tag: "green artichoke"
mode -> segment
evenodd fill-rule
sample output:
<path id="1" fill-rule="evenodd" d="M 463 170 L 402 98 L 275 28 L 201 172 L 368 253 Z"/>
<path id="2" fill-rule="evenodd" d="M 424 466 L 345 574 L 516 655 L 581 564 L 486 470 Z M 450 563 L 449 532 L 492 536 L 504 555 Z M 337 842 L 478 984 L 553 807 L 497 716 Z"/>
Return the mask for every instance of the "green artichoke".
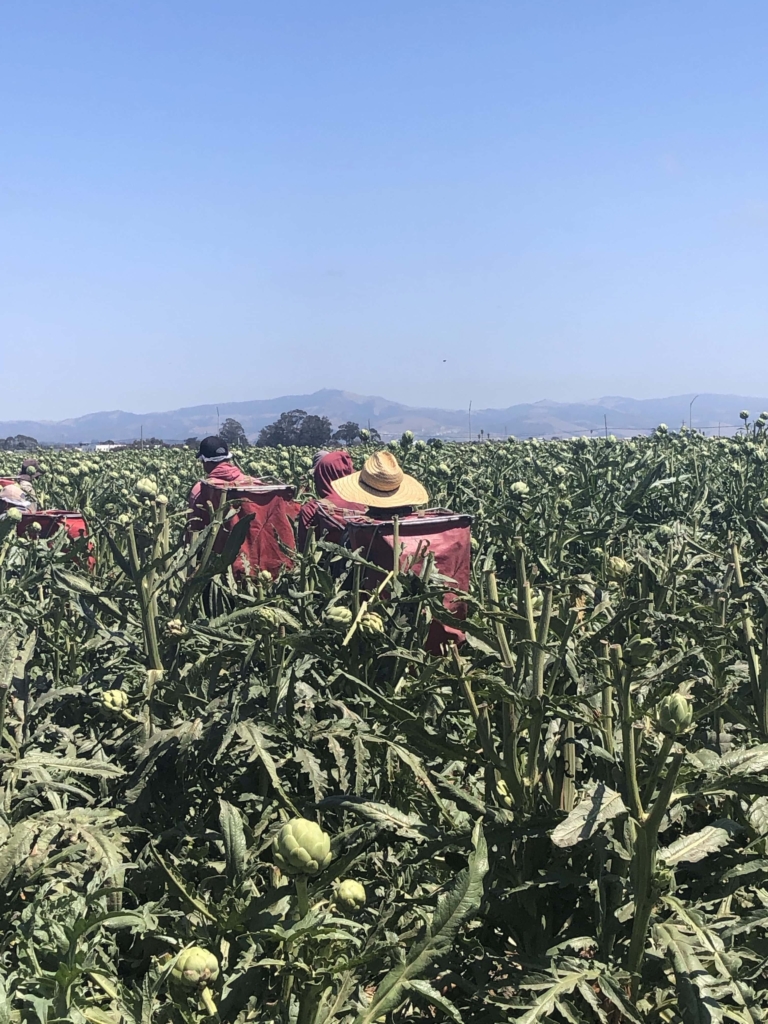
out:
<path id="1" fill-rule="evenodd" d="M 203 988 L 216 980 L 219 973 L 219 966 L 217 958 L 205 948 L 195 946 L 184 950 L 178 958 L 171 972 L 172 979 L 183 987 L 190 989 Z"/>
<path id="2" fill-rule="evenodd" d="M 325 618 L 328 625 L 337 629 L 346 629 L 352 624 L 353 614 L 351 610 L 342 606 L 335 606 L 327 611 Z"/>
<path id="3" fill-rule="evenodd" d="M 619 556 L 611 556 L 607 562 L 607 574 L 609 579 L 615 581 L 621 581 L 626 579 L 632 574 L 632 566 L 623 558 Z"/>
<path id="4" fill-rule="evenodd" d="M 314 822 L 303 818 L 294 818 L 285 824 L 273 842 L 273 855 L 278 866 L 285 874 L 304 874 L 315 875 L 324 870 L 331 862 L 330 836 L 322 830 L 320 826 Z"/>
<path id="5" fill-rule="evenodd" d="M 137 497 L 149 499 L 154 498 L 158 492 L 157 484 L 149 478 L 145 477 L 137 480 L 134 486 L 134 492 Z"/>
<path id="6" fill-rule="evenodd" d="M 264 628 L 277 628 L 280 624 L 280 616 L 278 611 L 273 608 L 264 606 L 258 609 L 258 617 L 260 625 Z"/>
<path id="7" fill-rule="evenodd" d="M 649 638 L 642 638 L 638 635 L 634 635 L 627 643 L 624 649 L 624 658 L 632 667 L 641 668 L 648 664 L 652 658 L 656 648 L 655 642 Z"/>
<path id="8" fill-rule="evenodd" d="M 371 612 L 367 612 L 362 615 L 360 622 L 360 629 L 364 636 L 371 636 L 384 633 L 384 625 L 381 616 L 376 613 Z"/>
<path id="9" fill-rule="evenodd" d="M 353 879 L 346 879 L 339 882 L 336 889 L 335 896 L 337 905 L 342 909 L 348 912 L 355 912 L 363 908 L 367 900 L 366 890 L 361 883 Z"/>
<path id="10" fill-rule="evenodd" d="M 690 703 L 686 697 L 679 693 L 675 693 L 662 699 L 657 708 L 656 716 L 658 725 L 661 731 L 672 737 L 681 735 L 690 729 L 693 721 L 693 711 Z"/>
<path id="11" fill-rule="evenodd" d="M 103 692 L 101 696 L 101 701 L 104 706 L 110 710 L 117 711 L 125 709 L 128 705 L 128 696 L 124 691 L 116 689 L 112 689 Z"/>

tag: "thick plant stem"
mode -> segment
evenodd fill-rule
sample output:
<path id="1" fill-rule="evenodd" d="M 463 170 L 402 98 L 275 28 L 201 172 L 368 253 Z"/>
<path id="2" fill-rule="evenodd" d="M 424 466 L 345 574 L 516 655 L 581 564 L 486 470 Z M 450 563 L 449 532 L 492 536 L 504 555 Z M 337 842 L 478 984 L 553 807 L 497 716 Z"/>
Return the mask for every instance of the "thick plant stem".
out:
<path id="1" fill-rule="evenodd" d="M 540 697 L 544 695 L 544 674 L 546 663 L 546 652 L 545 647 L 548 636 L 552 610 L 553 596 L 553 587 L 546 587 L 543 591 L 543 602 L 536 633 L 536 646 L 533 652 L 532 666 L 533 682 L 533 692 L 535 696 Z"/>
<path id="2" fill-rule="evenodd" d="M 758 654 L 754 627 L 751 616 L 745 608 L 741 614 L 746 658 L 748 667 L 756 715 L 760 732 L 763 739 L 768 738 L 768 674 L 761 665 L 761 660 Z M 734 543 L 731 550 L 735 582 L 740 589 L 744 589 L 744 581 L 741 566 L 738 545 Z"/>
<path id="3" fill-rule="evenodd" d="M 154 575 L 152 571 L 142 578 L 141 566 L 132 522 L 127 526 L 128 550 L 128 557 L 134 584 L 138 596 L 140 614 L 149 669 L 154 670 L 161 670 L 163 666 L 160 657 L 154 609 L 154 601 L 151 594 L 151 580 Z"/>
<path id="4" fill-rule="evenodd" d="M 489 726 L 487 714 L 483 714 L 478 707 L 472 689 L 471 682 L 466 676 L 464 664 L 454 643 L 452 650 L 461 689 L 476 728 L 477 736 L 487 762 L 503 771 L 503 765 L 494 749 Z"/>
<path id="5" fill-rule="evenodd" d="M 566 657 L 567 649 L 568 645 L 579 619 L 579 609 L 575 607 L 570 610 L 566 628 L 560 643 L 555 661 L 550 671 L 549 680 L 547 686 L 547 693 L 551 696 L 554 692 L 556 683 Z"/>
<path id="6" fill-rule="evenodd" d="M 654 888 L 654 878 L 659 828 L 670 801 L 682 762 L 685 756 L 685 750 L 680 750 L 674 754 L 658 796 L 645 821 L 637 825 L 633 862 L 635 910 L 627 964 L 628 971 L 632 977 L 632 994 L 636 997 L 645 949 L 645 944 L 651 915 L 656 899 Z"/>
<path id="7" fill-rule="evenodd" d="M 303 990 L 300 997 L 298 1014 L 296 1024 L 315 1024 L 321 1000 L 324 993 L 324 985 L 321 983 L 307 985 Z"/>
<path id="8" fill-rule="evenodd" d="M 567 721 L 563 742 L 564 775 L 560 799 L 560 809 L 569 813 L 574 809 L 576 791 L 575 786 L 576 763 L 575 726 L 574 721 Z"/>
<path id="9" fill-rule="evenodd" d="M 675 742 L 673 737 L 665 735 L 660 752 L 654 761 L 652 770 L 644 791 L 643 796 L 647 806 L 652 799 L 658 779 L 666 763 L 668 757 Z"/>
<path id="10" fill-rule="evenodd" d="M 9 683 L 3 683 L 0 687 L 0 747 L 2 747 L 4 735 L 6 710 L 9 690 Z"/>
<path id="11" fill-rule="evenodd" d="M 532 656 L 532 709 L 530 727 L 529 748 L 527 768 L 528 779 L 531 795 L 539 775 L 539 755 L 544 714 L 543 698 L 544 694 L 544 674 L 546 658 L 546 652 L 544 648 L 548 635 L 552 609 L 553 592 L 551 586 L 543 590 L 543 601 L 538 625 L 535 635 L 535 644 Z M 531 607 L 530 588 L 527 583 L 524 588 L 527 609 Z M 529 617 L 532 622 L 532 608 Z"/>
<path id="12" fill-rule="evenodd" d="M 522 638 L 534 643 L 535 637 L 535 628 L 532 604 L 530 597 L 530 585 L 526 575 L 525 553 L 522 538 L 517 537 L 515 541 L 515 552 L 517 587 L 517 600 L 518 614 L 524 618 L 525 622 L 521 626 L 521 632 Z"/>
<path id="13" fill-rule="evenodd" d="M 299 915 L 302 920 L 309 911 L 310 906 L 309 901 L 307 877 L 302 874 L 298 874 L 295 879 L 297 895 Z"/>
<path id="14" fill-rule="evenodd" d="M 598 657 L 598 664 L 604 678 L 604 683 L 601 694 L 601 729 L 605 748 L 612 757 L 615 753 L 614 732 L 614 688 L 612 684 L 612 670 L 610 662 L 610 643 L 604 639 L 601 643 L 601 651 Z"/>
<path id="15" fill-rule="evenodd" d="M 508 668 L 514 667 L 514 660 L 503 623 L 498 618 L 494 620 L 494 626 L 502 657 L 502 664 Z M 494 570 L 487 570 L 485 574 L 486 585 L 490 607 L 493 612 L 500 612 L 500 604 L 496 576 Z"/>
<path id="16" fill-rule="evenodd" d="M 623 754 L 626 787 L 632 816 L 638 822 L 644 821 L 644 812 L 638 784 L 635 741 L 633 733 L 633 711 L 631 697 L 631 669 L 623 664 L 621 645 L 611 645 L 609 655 L 616 688 L 620 695 Z"/>
<path id="17" fill-rule="evenodd" d="M 607 680 L 602 690 L 601 699 L 601 725 L 605 749 L 612 757 L 615 752 L 614 742 L 613 709 L 614 688 Z"/>
<path id="18" fill-rule="evenodd" d="M 208 988 L 204 987 L 201 991 L 200 996 L 208 1015 L 211 1016 L 218 1016 L 218 1012 L 215 1001 Z"/>
<path id="19" fill-rule="evenodd" d="M 524 790 L 517 751 L 518 727 L 517 711 L 512 701 L 504 700 L 502 708 L 503 749 L 502 754 L 503 766 L 502 773 L 515 806 L 520 806 L 524 800 Z M 497 618 L 493 622 L 502 657 L 503 673 L 506 683 L 513 691 L 517 690 L 515 663 L 504 624 Z M 493 570 L 487 570 L 484 575 L 490 608 L 494 612 L 501 612 L 496 575 Z"/>

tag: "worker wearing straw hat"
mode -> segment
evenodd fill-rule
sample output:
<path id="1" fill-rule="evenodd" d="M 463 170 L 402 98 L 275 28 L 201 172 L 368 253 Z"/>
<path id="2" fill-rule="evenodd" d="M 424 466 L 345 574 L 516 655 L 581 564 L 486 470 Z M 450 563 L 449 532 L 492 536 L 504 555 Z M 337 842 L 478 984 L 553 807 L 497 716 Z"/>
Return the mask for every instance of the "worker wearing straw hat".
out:
<path id="1" fill-rule="evenodd" d="M 368 506 L 370 516 L 377 518 L 406 515 L 414 506 L 428 504 L 429 498 L 426 488 L 413 477 L 404 473 L 393 454 L 386 450 L 372 454 L 366 461 L 362 470 L 334 481 L 333 487 L 338 494 L 346 500 Z"/>

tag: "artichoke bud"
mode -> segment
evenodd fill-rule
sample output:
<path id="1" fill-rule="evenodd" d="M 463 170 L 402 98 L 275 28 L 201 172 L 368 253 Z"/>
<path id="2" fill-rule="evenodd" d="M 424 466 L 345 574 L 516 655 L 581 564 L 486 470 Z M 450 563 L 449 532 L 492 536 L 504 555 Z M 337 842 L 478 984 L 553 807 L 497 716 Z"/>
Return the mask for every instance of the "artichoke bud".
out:
<path id="1" fill-rule="evenodd" d="M 10 507 L 6 514 L 8 520 L 12 522 L 21 522 L 22 518 L 22 514 L 21 510 L 15 507 Z"/>
<path id="2" fill-rule="evenodd" d="M 354 912 L 360 910 L 365 906 L 367 899 L 365 888 L 361 883 L 353 879 L 346 879 L 339 882 L 335 894 L 336 903 L 342 909 L 348 912 Z"/>
<path id="3" fill-rule="evenodd" d="M 337 629 L 346 629 L 351 625 L 353 618 L 353 614 L 351 610 L 342 606 L 335 606 L 327 611 L 325 618 L 328 625 Z"/>
<path id="4" fill-rule="evenodd" d="M 166 634 L 170 637 L 183 637 L 187 635 L 189 631 L 187 627 L 185 627 L 181 619 L 177 618 L 169 620 L 166 624 Z"/>
<path id="5" fill-rule="evenodd" d="M 293 818 L 284 825 L 273 842 L 273 856 L 278 867 L 286 874 L 302 874 L 315 875 L 321 872 L 330 864 L 332 857 L 329 835 L 323 831 L 319 825 L 312 821 L 302 818 Z"/>
<path id="6" fill-rule="evenodd" d="M 693 722 L 693 710 L 687 698 L 681 694 L 675 693 L 662 699 L 657 708 L 657 723 L 660 730 L 671 737 L 679 736 L 689 730 Z"/>
<path id="7" fill-rule="evenodd" d="M 675 888 L 675 872 L 670 868 L 661 868 L 656 871 L 654 878 L 654 887 L 658 893 L 666 893 L 673 892 Z"/>
<path id="8" fill-rule="evenodd" d="M 172 979 L 185 988 L 189 989 L 202 988 L 215 981 L 219 973 L 219 966 L 217 958 L 207 950 L 201 947 L 191 947 L 180 954 L 171 972 Z"/>
<path id="9" fill-rule="evenodd" d="M 370 636 L 384 633 L 384 626 L 382 618 L 379 614 L 372 612 L 367 612 L 362 615 L 360 622 L 360 629 L 363 635 Z"/>
<path id="10" fill-rule="evenodd" d="M 632 667 L 641 668 L 648 664 L 652 658 L 656 650 L 656 644 L 651 638 L 643 638 L 638 635 L 634 635 L 627 643 L 624 650 L 625 658 Z"/>
<path id="11" fill-rule="evenodd" d="M 134 492 L 137 497 L 141 499 L 149 499 L 153 498 L 157 495 L 158 489 L 157 484 L 149 478 L 144 477 L 137 480 L 134 486 Z"/>
<path id="12" fill-rule="evenodd" d="M 276 609 L 269 607 L 261 607 L 258 613 L 258 617 L 261 625 L 265 628 L 271 630 L 276 629 L 280 623 L 280 617 Z"/>
<path id="13" fill-rule="evenodd" d="M 104 707 L 113 711 L 119 711 L 128 707 L 128 696 L 124 691 L 116 689 L 112 689 L 103 692 L 101 696 L 101 702 Z"/>
<path id="14" fill-rule="evenodd" d="M 258 578 L 259 582 L 265 585 L 271 584 L 273 580 L 272 574 L 267 570 L 261 570 L 258 574 Z"/>
<path id="15" fill-rule="evenodd" d="M 607 575 L 610 580 L 619 581 L 627 579 L 632 574 L 632 566 L 623 558 L 619 556 L 611 556 L 607 562 Z"/>

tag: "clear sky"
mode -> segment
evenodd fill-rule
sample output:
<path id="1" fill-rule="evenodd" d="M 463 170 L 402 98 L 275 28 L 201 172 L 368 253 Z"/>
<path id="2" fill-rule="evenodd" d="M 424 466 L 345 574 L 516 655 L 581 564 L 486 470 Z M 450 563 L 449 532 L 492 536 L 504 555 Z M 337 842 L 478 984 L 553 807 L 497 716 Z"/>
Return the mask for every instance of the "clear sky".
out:
<path id="1" fill-rule="evenodd" d="M 138 412 L 339 387 L 411 403 L 474 408 L 545 399 L 584 399 L 612 393 L 644 398 L 700 390 L 768 394 L 768 4 L 763 0 L 72 0 L 5 0 L 0 13 L 0 417 L 61 418 L 114 407 Z"/>

